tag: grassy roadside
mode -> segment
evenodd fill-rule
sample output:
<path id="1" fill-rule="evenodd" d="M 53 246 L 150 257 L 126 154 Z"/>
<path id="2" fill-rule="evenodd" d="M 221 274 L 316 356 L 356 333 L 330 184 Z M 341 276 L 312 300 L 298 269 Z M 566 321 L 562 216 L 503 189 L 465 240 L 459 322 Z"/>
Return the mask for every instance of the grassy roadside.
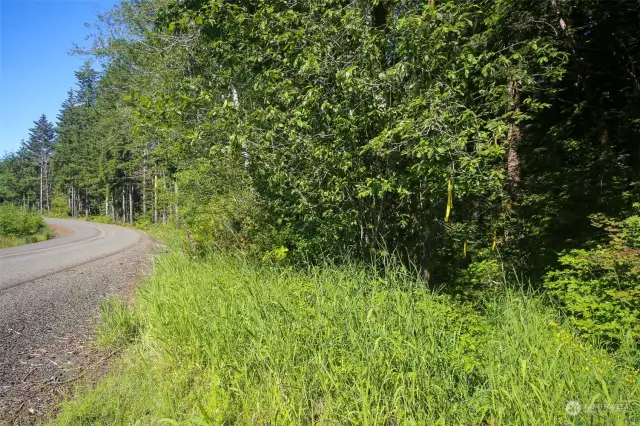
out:
<path id="1" fill-rule="evenodd" d="M 135 305 L 131 309 L 114 300 L 103 306 L 104 325 L 100 331 L 103 343 L 123 349 L 123 355 L 112 372 L 93 386 L 79 384 L 53 423 L 58 425 L 117 424 L 447 424 L 586 424 L 627 425 L 640 420 L 640 381 L 637 348 L 624 347 L 614 355 L 578 340 L 543 300 L 507 289 L 483 302 L 481 311 L 430 291 L 403 271 L 395 271 L 384 279 L 355 267 L 321 267 L 303 273 L 256 265 L 233 255 L 213 254 L 205 259 L 190 259 L 178 251 L 165 254 L 156 262 L 154 275 L 141 286 Z M 584 409 L 575 417 L 566 413 L 567 401 L 579 401 Z"/>
<path id="2" fill-rule="evenodd" d="M 7 248 L 47 240 L 54 237 L 54 233 L 46 224 L 38 213 L 11 205 L 0 205 L 0 248 Z"/>

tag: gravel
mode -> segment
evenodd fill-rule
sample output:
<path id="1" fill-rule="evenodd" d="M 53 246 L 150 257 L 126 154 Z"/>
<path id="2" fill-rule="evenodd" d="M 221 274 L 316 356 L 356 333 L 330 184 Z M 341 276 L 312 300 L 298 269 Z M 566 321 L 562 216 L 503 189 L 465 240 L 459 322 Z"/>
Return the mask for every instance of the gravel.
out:
<path id="1" fill-rule="evenodd" d="M 118 253 L 35 280 L 0 292 L 0 424 L 33 424 L 42 422 L 51 414 L 55 403 L 60 401 L 62 393 L 76 380 L 104 369 L 111 355 L 91 347 L 101 301 L 113 295 L 129 298 L 141 278 L 149 272 L 153 247 L 153 240 L 144 233 L 138 243 Z"/>

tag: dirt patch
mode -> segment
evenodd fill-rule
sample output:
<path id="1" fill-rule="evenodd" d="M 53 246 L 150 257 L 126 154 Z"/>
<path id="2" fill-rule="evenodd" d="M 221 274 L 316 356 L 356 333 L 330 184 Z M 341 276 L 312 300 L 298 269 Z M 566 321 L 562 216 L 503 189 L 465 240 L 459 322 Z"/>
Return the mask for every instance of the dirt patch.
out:
<path id="1" fill-rule="evenodd" d="M 64 237 L 69 235 L 73 233 L 71 230 L 63 226 L 52 224 L 48 224 L 49 228 L 53 231 L 56 237 Z"/>

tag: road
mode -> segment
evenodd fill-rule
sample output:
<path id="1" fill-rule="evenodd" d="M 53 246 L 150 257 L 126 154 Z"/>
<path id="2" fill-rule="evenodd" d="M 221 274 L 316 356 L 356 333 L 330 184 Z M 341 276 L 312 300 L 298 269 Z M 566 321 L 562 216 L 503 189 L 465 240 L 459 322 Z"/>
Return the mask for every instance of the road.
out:
<path id="1" fill-rule="evenodd" d="M 114 295 L 127 297 L 133 292 L 141 276 L 148 272 L 153 245 L 150 236 L 131 229 L 90 222 L 56 219 L 47 219 L 47 223 L 69 229 L 68 235 L 43 242 L 0 250 L 0 425 L 18 423 L 34 424 L 46 420 L 48 410 L 58 401 L 67 384 L 102 367 L 106 358 L 91 346 L 100 305 L 105 299 Z"/>
<path id="2" fill-rule="evenodd" d="M 0 250 L 0 291 L 82 264 L 120 251 L 138 242 L 141 235 L 137 232 L 123 227 L 79 221 L 60 219 L 45 219 L 48 223 L 60 226 L 70 230 L 71 234 L 65 237 L 52 239 L 47 241 Z"/>

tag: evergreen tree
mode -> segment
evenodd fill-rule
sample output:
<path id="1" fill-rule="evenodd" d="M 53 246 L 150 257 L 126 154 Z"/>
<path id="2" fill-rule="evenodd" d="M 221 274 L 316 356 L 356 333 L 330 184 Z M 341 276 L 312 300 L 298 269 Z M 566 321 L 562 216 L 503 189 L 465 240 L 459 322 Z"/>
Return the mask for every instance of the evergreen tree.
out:
<path id="1" fill-rule="evenodd" d="M 34 126 L 29 131 L 29 139 L 22 142 L 22 148 L 25 156 L 37 167 L 39 174 L 39 208 L 41 215 L 45 208 L 50 211 L 51 203 L 51 182 L 50 161 L 53 153 L 56 134 L 54 125 L 48 121 L 44 113 L 38 120 L 34 122 Z"/>

